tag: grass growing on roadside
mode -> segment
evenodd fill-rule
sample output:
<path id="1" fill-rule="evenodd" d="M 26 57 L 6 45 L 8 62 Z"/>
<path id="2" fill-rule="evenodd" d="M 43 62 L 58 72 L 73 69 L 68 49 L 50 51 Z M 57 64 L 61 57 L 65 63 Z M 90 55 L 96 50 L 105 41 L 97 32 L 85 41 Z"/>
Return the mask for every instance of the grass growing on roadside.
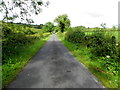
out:
<path id="1" fill-rule="evenodd" d="M 72 53 L 77 59 L 87 67 L 88 67 L 89 70 L 97 77 L 99 81 L 101 81 L 104 86 L 108 88 L 117 88 L 118 86 L 118 76 L 115 76 L 110 73 L 107 73 L 102 70 L 104 70 L 103 66 L 102 68 L 100 63 L 98 63 L 97 59 L 99 58 L 96 58 L 96 61 L 92 60 L 91 61 L 92 54 L 91 54 L 89 49 L 82 45 L 69 42 L 65 40 L 64 39 L 64 35 L 59 33 L 60 34 L 57 34 L 58 37 L 63 43 Z M 99 67 L 100 68 L 99 70 L 95 67 Z"/>
<path id="2" fill-rule="evenodd" d="M 2 86 L 4 87 L 10 83 L 16 76 L 20 71 L 28 62 L 32 56 L 34 56 L 39 49 L 45 44 L 48 39 L 49 39 L 50 35 L 49 36 L 47 35 L 48 36 L 40 39 L 41 40 L 36 40 L 34 43 L 26 45 L 19 50 L 19 55 L 15 54 L 14 57 L 11 58 L 13 62 L 14 61 L 16 60 L 18 62 L 11 64 L 6 64 L 2 65 Z M 11 61 L 10 59 L 9 62 Z"/>

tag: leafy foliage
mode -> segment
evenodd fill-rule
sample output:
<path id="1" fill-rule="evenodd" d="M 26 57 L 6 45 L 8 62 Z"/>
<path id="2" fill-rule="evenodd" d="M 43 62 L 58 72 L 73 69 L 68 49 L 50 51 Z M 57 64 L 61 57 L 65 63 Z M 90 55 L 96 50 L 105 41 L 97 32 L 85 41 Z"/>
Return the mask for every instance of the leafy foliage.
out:
<path id="1" fill-rule="evenodd" d="M 24 31 L 25 34 L 29 34 L 27 35 L 38 33 L 31 30 L 32 29 L 28 29 Z"/>
<path id="2" fill-rule="evenodd" d="M 120 69 L 119 63 L 120 63 L 119 59 L 120 57 L 119 50 L 120 52 L 120 41 L 118 42 L 116 42 L 116 37 L 114 39 L 114 35 L 109 35 L 108 32 L 109 32 L 108 30 L 106 35 L 106 31 L 103 32 L 98 30 L 98 31 L 95 32 L 90 29 L 92 33 L 85 35 L 82 43 L 76 43 L 72 41 L 70 41 L 66 39 L 65 38 L 68 32 L 68 30 L 66 34 L 62 33 L 58 33 L 58 36 L 60 39 L 64 44 L 72 53 L 76 58 L 90 69 L 93 74 L 95 74 L 101 82 L 103 82 L 104 85 L 109 88 L 117 88 L 118 86 L 118 82 L 119 82 L 118 78 L 119 76 L 118 72 Z M 110 48 L 110 54 L 108 55 L 107 56 L 108 52 L 106 52 L 108 47 Z M 83 30 L 84 33 L 86 33 L 86 30 Z M 113 47 L 115 50 L 114 52 L 112 49 Z M 86 45 L 90 44 L 90 46 L 89 47 Z M 105 50 L 104 49 L 106 50 L 102 52 L 101 50 Z M 116 45 L 115 44 L 115 43 L 118 43 Z M 115 53 L 112 53 L 113 52 Z"/>
<path id="3" fill-rule="evenodd" d="M 97 62 L 97 64 L 101 64 L 99 66 L 95 66 L 95 68 L 105 70 L 110 73 L 110 72 L 114 74 L 116 76 L 118 75 L 118 71 L 120 68 L 119 66 L 118 68 L 118 62 L 120 62 L 119 59 L 119 51 L 118 53 L 119 47 L 118 48 L 119 45 L 117 40 L 116 42 L 116 36 L 108 34 L 105 33 L 110 31 L 108 31 L 104 28 L 105 29 L 95 28 L 92 29 L 96 31 L 94 31 L 90 34 L 85 35 L 86 31 L 85 28 L 83 29 L 79 27 L 74 27 L 76 28 L 73 28 L 67 31 L 64 37 L 65 37 L 65 40 L 71 42 L 75 44 L 74 49 L 76 46 L 80 46 L 78 44 L 86 46 L 90 52 L 90 56 L 92 62 L 93 61 Z M 103 69 L 102 67 L 103 67 L 105 68 Z M 116 46 L 117 44 L 118 46 Z"/>
<path id="4" fill-rule="evenodd" d="M 102 27 L 105 29 L 106 27 L 106 23 L 102 23 L 101 26 Z"/>
<path id="5" fill-rule="evenodd" d="M 33 23 L 33 20 L 29 17 L 33 14 L 38 15 L 41 11 L 41 6 L 44 6 L 42 5 L 46 6 L 50 3 L 49 2 L 43 3 L 43 1 L 39 0 L 23 0 L 25 1 L 21 0 L 4 0 L 0 1 L 0 11 L 3 15 L 3 19 L 4 21 L 8 21 L 12 22 L 13 21 L 17 18 L 21 19 L 21 21 L 25 20 L 29 23 Z"/>
<path id="6" fill-rule="evenodd" d="M 64 32 L 69 26 L 70 28 L 70 20 L 66 14 L 64 14 L 59 16 L 53 21 L 57 23 L 58 23 L 59 30 L 62 32 Z"/>
<path id="7" fill-rule="evenodd" d="M 116 41 L 114 36 L 108 36 L 106 37 L 104 33 L 105 32 L 99 31 L 98 31 L 94 32 L 94 33 L 90 35 L 85 37 L 85 42 L 87 42 L 87 47 L 92 47 L 91 52 L 95 54 L 97 56 L 103 56 L 117 54 L 116 49 Z"/>
<path id="8" fill-rule="evenodd" d="M 26 27 L 22 25 L 13 24 L 9 23 L 3 23 L 2 28 L 2 34 L 3 38 L 2 43 L 2 48 L 3 52 L 2 55 L 3 53 L 2 58 L 2 63 L 5 64 L 10 61 L 8 59 L 14 56 L 15 54 L 19 54 L 19 52 L 18 48 L 19 48 L 31 43 L 34 43 L 34 41 L 43 37 L 41 34 L 43 33 L 41 32 L 33 31 L 32 28 Z"/>
<path id="9" fill-rule="evenodd" d="M 83 39 L 84 39 L 85 33 L 77 28 L 73 28 L 73 29 L 67 31 L 66 36 L 65 34 L 65 39 L 71 42 L 76 43 L 82 43 Z"/>
<path id="10" fill-rule="evenodd" d="M 10 23 L 7 23 L 3 22 L 2 25 L 2 37 L 3 35 L 2 44 L 2 87 L 3 87 L 11 82 L 11 80 L 13 80 L 18 73 L 30 59 L 39 49 L 40 47 L 44 45 L 46 41 L 47 41 L 50 34 L 48 33 L 43 33 L 43 30 L 39 29 L 31 28 L 26 25 Z"/>
<path id="11" fill-rule="evenodd" d="M 54 31 L 54 24 L 52 22 L 48 22 L 43 26 L 42 30 L 43 28 L 45 32 L 50 32 L 50 33 Z"/>
<path id="12" fill-rule="evenodd" d="M 75 29 L 82 30 L 86 30 L 86 27 L 84 26 L 76 26 Z"/>

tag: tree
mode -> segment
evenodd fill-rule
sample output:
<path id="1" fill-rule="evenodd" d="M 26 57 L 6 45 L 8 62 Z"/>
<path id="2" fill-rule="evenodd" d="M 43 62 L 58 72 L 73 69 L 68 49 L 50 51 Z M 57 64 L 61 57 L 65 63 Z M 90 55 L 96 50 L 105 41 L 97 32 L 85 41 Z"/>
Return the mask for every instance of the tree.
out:
<path id="1" fill-rule="evenodd" d="M 54 29 L 55 32 L 58 32 L 59 31 L 59 27 L 57 26 L 55 26 Z"/>
<path id="2" fill-rule="evenodd" d="M 38 15 L 41 11 L 41 6 L 44 6 L 42 5 L 46 6 L 50 3 L 48 2 L 43 3 L 43 1 L 39 0 L 1 0 L 0 3 L 0 12 L 2 13 L 3 17 L 3 21 L 12 22 L 17 18 L 18 18 L 22 21 L 27 21 L 29 23 L 33 23 L 33 20 L 29 17 L 33 14 Z"/>
<path id="3" fill-rule="evenodd" d="M 113 26 L 112 29 L 114 30 L 118 30 L 117 27 L 118 26 Z"/>
<path id="4" fill-rule="evenodd" d="M 46 32 L 50 32 L 50 33 L 54 31 L 54 24 L 51 22 L 47 22 L 43 27 L 43 28 Z"/>
<path id="5" fill-rule="evenodd" d="M 69 26 L 70 28 L 70 20 L 66 14 L 64 14 L 59 16 L 53 21 L 59 24 L 58 25 L 58 26 L 61 32 L 64 32 Z"/>
<path id="6" fill-rule="evenodd" d="M 102 27 L 105 29 L 106 27 L 106 23 L 102 23 L 101 26 Z"/>
<path id="7" fill-rule="evenodd" d="M 87 28 L 84 26 L 76 26 L 75 28 L 79 29 L 80 30 L 85 30 Z"/>

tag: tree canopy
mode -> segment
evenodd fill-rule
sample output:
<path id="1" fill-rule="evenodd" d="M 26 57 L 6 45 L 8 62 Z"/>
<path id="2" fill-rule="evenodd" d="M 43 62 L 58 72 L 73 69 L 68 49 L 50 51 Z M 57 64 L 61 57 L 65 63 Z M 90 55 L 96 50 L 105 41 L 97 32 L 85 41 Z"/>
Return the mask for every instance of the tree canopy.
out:
<path id="1" fill-rule="evenodd" d="M 43 28 L 46 32 L 50 32 L 50 33 L 54 31 L 54 24 L 51 22 L 47 22 L 43 27 Z"/>
<path id="2" fill-rule="evenodd" d="M 102 23 L 101 26 L 101 27 L 105 29 L 106 27 L 106 23 Z"/>
<path id="3" fill-rule="evenodd" d="M 64 32 L 69 26 L 70 28 L 70 20 L 66 14 L 64 14 L 59 16 L 53 21 L 59 24 L 58 25 L 58 26 L 61 32 Z"/>
<path id="4" fill-rule="evenodd" d="M 41 11 L 41 6 L 48 6 L 49 2 L 44 2 L 41 0 L 1 0 L 0 3 L 0 12 L 2 13 L 3 17 L 3 21 L 12 22 L 17 18 L 18 18 L 22 21 L 20 22 L 25 21 L 27 21 L 29 23 L 33 23 L 34 21 L 29 17 L 33 14 L 38 15 Z"/>
<path id="5" fill-rule="evenodd" d="M 76 26 L 75 29 L 83 30 L 87 28 L 84 26 Z"/>

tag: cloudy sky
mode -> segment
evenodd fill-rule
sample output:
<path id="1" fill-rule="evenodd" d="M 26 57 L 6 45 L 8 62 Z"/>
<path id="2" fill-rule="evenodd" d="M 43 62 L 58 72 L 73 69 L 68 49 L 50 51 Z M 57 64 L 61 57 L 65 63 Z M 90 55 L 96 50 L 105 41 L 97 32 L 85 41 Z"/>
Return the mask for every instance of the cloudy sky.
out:
<path id="1" fill-rule="evenodd" d="M 48 8 L 44 7 L 42 8 L 42 12 L 37 16 L 32 16 L 33 20 L 34 18 L 35 24 L 46 24 L 44 23 L 51 21 L 52 23 L 54 19 L 59 15 L 63 14 L 67 14 L 69 18 L 71 21 L 71 26 L 78 26 L 82 25 L 88 27 L 95 27 L 100 26 L 101 23 L 106 23 L 107 25 L 107 27 L 112 27 L 113 25 L 117 25 L 118 23 L 118 3 L 120 0 L 47 0 L 50 2 L 50 6 L 49 4 Z"/>
<path id="2" fill-rule="evenodd" d="M 101 23 L 106 23 L 107 25 L 107 27 L 112 27 L 113 25 L 117 25 L 118 23 L 118 3 L 120 0 L 49 0 L 50 2 L 50 6 L 49 4 L 48 8 L 43 8 L 42 12 L 39 16 L 35 17 L 33 17 L 35 21 L 36 24 L 44 23 L 43 24 L 49 21 L 53 22 L 54 19 L 59 15 L 63 14 L 67 14 L 69 17 L 71 21 L 71 26 L 77 26 L 81 25 L 89 27 L 93 27 L 100 26 Z"/>

